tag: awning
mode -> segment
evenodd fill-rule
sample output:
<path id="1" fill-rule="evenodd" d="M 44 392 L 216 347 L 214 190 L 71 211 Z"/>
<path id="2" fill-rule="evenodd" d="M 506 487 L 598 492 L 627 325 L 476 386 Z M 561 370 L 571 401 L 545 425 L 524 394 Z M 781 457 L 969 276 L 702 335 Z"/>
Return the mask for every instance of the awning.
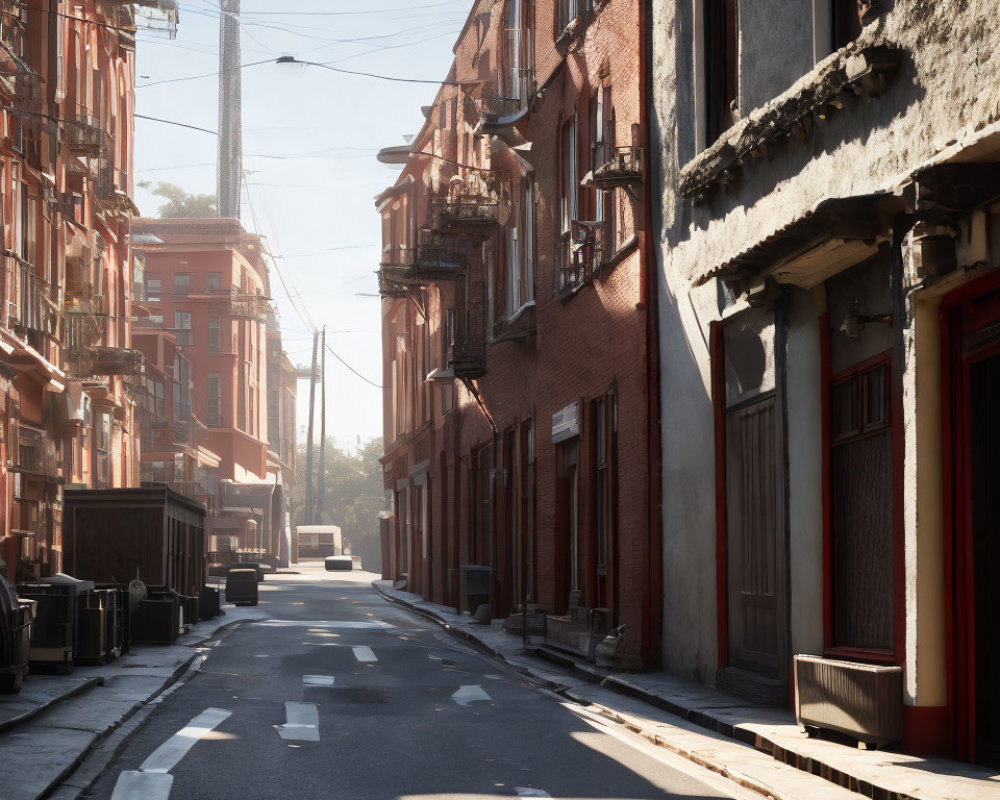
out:
<path id="1" fill-rule="evenodd" d="M 877 253 L 879 239 L 887 235 L 891 229 L 893 217 L 905 209 L 902 195 L 889 192 L 880 192 L 875 194 L 823 199 L 802 215 L 735 257 L 704 272 L 694 281 L 697 287 L 716 277 L 734 277 L 757 278 L 770 276 L 779 282 L 812 288 L 838 272 Z"/>

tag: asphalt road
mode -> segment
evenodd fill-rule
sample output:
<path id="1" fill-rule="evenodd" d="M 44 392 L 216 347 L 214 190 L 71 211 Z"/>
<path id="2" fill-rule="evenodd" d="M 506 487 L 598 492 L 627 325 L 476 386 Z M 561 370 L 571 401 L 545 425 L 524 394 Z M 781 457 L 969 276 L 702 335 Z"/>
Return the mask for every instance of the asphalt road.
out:
<path id="1" fill-rule="evenodd" d="M 168 695 L 131 738 L 85 797 L 119 800 L 246 800 L 333 798 L 429 800 L 520 797 L 595 798 L 732 797 L 724 781 L 587 714 L 586 710 L 536 686 L 429 622 L 381 599 L 367 584 L 371 577 L 314 571 L 298 576 L 268 576 L 261 588 L 260 608 L 270 619 L 242 625 L 213 646 L 199 673 Z"/>

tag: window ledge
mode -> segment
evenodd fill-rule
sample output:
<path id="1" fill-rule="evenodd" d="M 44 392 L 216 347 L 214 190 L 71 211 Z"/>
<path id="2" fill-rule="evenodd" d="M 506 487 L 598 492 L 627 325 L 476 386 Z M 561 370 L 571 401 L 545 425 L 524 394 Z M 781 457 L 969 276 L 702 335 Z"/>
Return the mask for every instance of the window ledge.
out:
<path id="1" fill-rule="evenodd" d="M 876 44 L 872 35 L 852 43 L 830 55 L 785 92 L 738 122 L 705 150 L 682 168 L 678 187 L 683 196 L 696 200 L 703 199 L 714 186 L 733 182 L 736 173 L 747 160 L 766 158 L 771 155 L 769 148 L 793 135 L 804 139 L 817 120 L 823 121 L 829 113 L 843 106 L 843 95 L 850 94 L 878 97 L 882 93 L 902 62 L 903 51 L 884 44 Z"/>
<path id="2" fill-rule="evenodd" d="M 496 323 L 492 343 L 496 344 L 506 341 L 519 341 L 534 335 L 536 331 L 536 302 L 532 300 L 522 305 L 513 316 Z"/>

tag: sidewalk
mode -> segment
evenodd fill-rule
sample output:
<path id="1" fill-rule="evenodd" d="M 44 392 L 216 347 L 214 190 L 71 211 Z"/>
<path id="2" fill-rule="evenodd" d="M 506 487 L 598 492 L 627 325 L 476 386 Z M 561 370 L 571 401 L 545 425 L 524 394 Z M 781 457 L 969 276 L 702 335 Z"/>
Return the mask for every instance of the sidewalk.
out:
<path id="1" fill-rule="evenodd" d="M 4 800 L 33 800 L 47 796 L 83 762 L 84 758 L 121 726 L 145 708 L 151 708 L 163 691 L 181 677 L 211 646 L 213 637 L 223 635 L 240 622 L 265 618 L 266 614 L 256 609 L 226 605 L 224 615 L 199 623 L 173 644 L 161 646 L 134 646 L 128 654 L 104 666 L 76 667 L 69 675 L 29 674 L 20 693 L 0 696 L 0 751 L 5 755 L 0 761 L 0 784 Z M 87 786 L 83 785 L 63 787 L 57 797 L 74 797 Z"/>
<path id="2" fill-rule="evenodd" d="M 775 798 L 867 797 L 873 800 L 1000 800 L 1000 773 L 948 759 L 926 759 L 885 751 L 862 751 L 843 744 L 807 737 L 799 730 L 792 712 L 749 705 L 742 699 L 706 687 L 695 681 L 666 673 L 615 673 L 543 648 L 524 648 L 521 637 L 503 632 L 498 621 L 489 626 L 475 624 L 468 615 L 459 615 L 454 609 L 427 602 L 419 596 L 393 589 L 391 581 L 374 581 L 373 588 L 384 597 L 444 624 L 451 632 L 470 641 L 524 673 L 575 700 L 592 704 L 603 716 L 615 720 L 658 745 L 728 777 L 761 794 Z M 555 659 L 564 668 L 558 671 L 548 659 Z"/>

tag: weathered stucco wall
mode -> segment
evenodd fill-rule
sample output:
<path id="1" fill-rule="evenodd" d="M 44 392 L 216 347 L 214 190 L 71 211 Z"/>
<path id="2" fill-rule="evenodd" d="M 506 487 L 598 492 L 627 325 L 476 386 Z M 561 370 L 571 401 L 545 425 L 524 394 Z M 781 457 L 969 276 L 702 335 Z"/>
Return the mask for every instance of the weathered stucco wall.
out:
<path id="1" fill-rule="evenodd" d="M 996 0 L 889 0 L 852 48 L 883 44 L 903 51 L 902 64 L 880 97 L 845 96 L 845 103 L 802 134 L 771 143 L 766 158 L 750 159 L 734 170 L 735 180 L 697 201 L 679 196 L 681 170 L 710 142 L 699 141 L 702 102 L 700 0 L 652 0 L 652 117 L 653 175 L 661 189 L 653 223 L 660 228 L 662 413 L 663 417 L 664 653 L 667 668 L 712 681 L 716 667 L 715 538 L 713 428 L 709 386 L 708 325 L 720 317 L 714 280 L 696 289 L 695 281 L 804 215 L 824 198 L 860 195 L 891 189 L 957 139 L 967 138 L 1000 118 L 1000 31 L 995 24 Z M 940 468 L 929 466 L 940 457 L 940 441 L 928 432 L 940 423 L 938 399 L 916 406 L 916 388 L 939 382 L 935 350 L 916 357 L 907 350 L 903 372 L 904 405 L 905 491 L 906 574 L 907 702 L 934 706 L 943 703 L 943 589 L 938 578 L 941 540 Z M 819 337 L 817 317 L 825 308 L 825 296 L 800 294 L 793 300 L 788 338 L 789 548 L 791 559 L 791 632 L 794 652 L 822 649 L 822 568 Z M 735 141 L 743 125 L 777 106 L 779 93 L 808 85 L 824 67 L 844 57 L 838 52 L 811 67 L 825 33 L 815 31 L 814 18 L 826 8 L 823 1 L 779 3 L 743 3 L 740 36 L 741 121 L 730 133 Z M 935 336 L 933 311 L 925 311 L 916 326 Z M 926 463 L 921 472 L 910 463 L 918 459 Z"/>

